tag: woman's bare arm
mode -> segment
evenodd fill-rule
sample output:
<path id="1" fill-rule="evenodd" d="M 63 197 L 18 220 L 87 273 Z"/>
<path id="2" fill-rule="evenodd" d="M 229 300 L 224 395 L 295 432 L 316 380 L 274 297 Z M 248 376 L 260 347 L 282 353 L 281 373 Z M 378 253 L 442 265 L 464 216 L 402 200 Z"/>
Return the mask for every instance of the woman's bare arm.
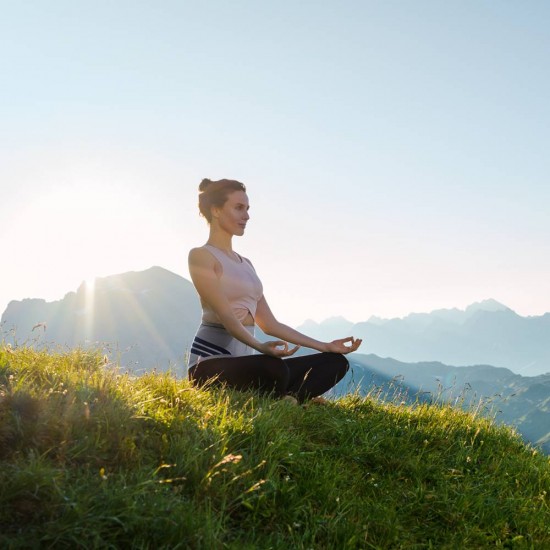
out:
<path id="1" fill-rule="evenodd" d="M 228 300 L 223 292 L 216 270 L 216 260 L 208 251 L 201 248 L 195 248 L 189 252 L 189 271 L 194 285 L 202 300 L 208 304 L 217 315 L 225 328 L 233 337 L 262 353 L 279 357 L 291 355 L 295 352 L 297 348 L 289 349 L 285 341 L 276 341 L 261 343 L 249 332 L 235 316 Z"/>
<path id="2" fill-rule="evenodd" d="M 273 314 L 264 296 L 258 303 L 256 315 L 256 321 L 259 327 L 268 335 L 276 337 L 299 346 L 303 346 L 323 352 L 349 353 L 357 350 L 360 345 L 362 340 L 351 337 L 335 340 L 331 342 L 322 342 L 312 338 L 278 321 Z M 348 347 L 347 343 L 351 343 Z"/>

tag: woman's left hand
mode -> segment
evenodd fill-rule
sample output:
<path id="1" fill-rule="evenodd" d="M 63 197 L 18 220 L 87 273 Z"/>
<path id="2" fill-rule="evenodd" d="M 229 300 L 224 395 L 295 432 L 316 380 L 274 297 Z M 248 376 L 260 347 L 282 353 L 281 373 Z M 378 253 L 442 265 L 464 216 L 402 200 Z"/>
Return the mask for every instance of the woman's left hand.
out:
<path id="1" fill-rule="evenodd" d="M 331 352 L 345 354 L 353 352 L 357 350 L 362 343 L 362 339 L 356 339 L 353 337 L 347 337 L 349 338 L 339 339 L 326 344 L 326 351 Z M 350 341 L 351 345 L 345 345 Z"/>
<path id="2" fill-rule="evenodd" d="M 281 358 L 288 357 L 296 353 L 301 346 L 296 346 L 292 348 L 289 348 L 288 343 L 284 341 L 278 340 L 276 341 L 268 341 L 263 343 L 257 348 L 261 353 L 275 357 Z"/>

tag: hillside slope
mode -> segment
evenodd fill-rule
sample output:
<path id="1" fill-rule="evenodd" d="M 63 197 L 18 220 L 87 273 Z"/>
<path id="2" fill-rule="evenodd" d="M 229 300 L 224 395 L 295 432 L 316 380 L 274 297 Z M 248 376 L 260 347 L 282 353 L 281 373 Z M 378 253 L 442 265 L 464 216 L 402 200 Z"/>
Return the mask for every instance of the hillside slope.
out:
<path id="1" fill-rule="evenodd" d="M 118 374 L 96 354 L 79 350 L 58 354 L 0 347 L 0 546 L 7 548 L 33 547 L 56 548 L 92 547 L 187 548 L 481 548 L 489 547 L 542 548 L 550 544 L 550 460 L 524 444 L 514 433 L 486 419 L 443 405 L 381 403 L 371 396 L 347 396 L 325 406 L 309 404 L 302 407 L 248 393 L 195 389 L 165 373 L 135 377 Z"/>
<path id="2" fill-rule="evenodd" d="M 421 398 L 432 401 L 435 399 L 453 402 L 459 401 L 468 407 L 477 404 L 481 401 L 494 412 L 496 420 L 515 427 L 527 441 L 539 446 L 550 455 L 550 374 L 533 377 L 524 377 L 504 368 L 481 365 L 455 367 L 436 362 L 405 363 L 389 358 L 381 358 L 373 354 L 354 353 L 350 357 L 351 368 L 348 373 L 332 392 L 336 396 L 342 396 L 349 392 L 365 395 L 372 391 L 373 386 L 377 386 L 383 392 L 392 394 L 394 390 L 402 393 L 406 392 L 409 401 Z"/>

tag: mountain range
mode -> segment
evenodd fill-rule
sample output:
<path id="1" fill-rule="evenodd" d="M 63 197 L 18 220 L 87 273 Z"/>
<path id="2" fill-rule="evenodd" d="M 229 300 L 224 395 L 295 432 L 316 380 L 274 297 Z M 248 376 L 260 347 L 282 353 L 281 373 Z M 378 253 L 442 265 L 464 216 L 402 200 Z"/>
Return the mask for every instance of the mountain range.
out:
<path id="1" fill-rule="evenodd" d="M 364 340 L 364 345 L 371 353 L 384 357 L 391 357 L 405 362 L 438 361 L 455 366 L 478 364 L 487 364 L 507 368 L 519 374 L 533 376 L 550 372 L 550 312 L 541 316 L 523 317 L 493 299 L 469 305 L 465 310 L 453 309 L 436 310 L 430 313 L 412 313 L 403 318 L 385 319 L 373 317 L 364 322 L 352 323 L 341 317 L 335 317 L 319 323 L 309 320 L 297 328 L 318 339 L 326 340 L 335 334 L 351 334 Z"/>
<path id="2" fill-rule="evenodd" d="M 28 299 L 10 302 L 0 320 L 6 342 L 35 340 L 42 330 L 41 340 L 71 347 L 78 344 L 103 343 L 117 348 L 122 363 L 147 368 L 153 365 L 164 368 L 170 363 L 181 367 L 201 317 L 199 300 L 192 283 L 178 275 L 160 267 L 153 267 L 144 271 L 127 273 L 95 279 L 95 284 L 82 283 L 76 292 L 70 292 L 60 301 L 48 302 L 41 299 Z M 550 312 L 541 316 L 523 317 L 493 299 L 469 305 L 465 310 L 443 309 L 425 313 L 413 313 L 403 318 L 385 319 L 373 317 L 364 322 L 353 323 L 341 317 L 333 317 L 320 323 L 309 320 L 297 328 L 315 338 L 325 341 L 351 334 L 364 340 L 363 347 L 373 354 L 406 362 L 440 361 L 445 364 L 457 366 L 483 364 L 507 368 L 518 374 L 533 376 L 550 372 Z"/>

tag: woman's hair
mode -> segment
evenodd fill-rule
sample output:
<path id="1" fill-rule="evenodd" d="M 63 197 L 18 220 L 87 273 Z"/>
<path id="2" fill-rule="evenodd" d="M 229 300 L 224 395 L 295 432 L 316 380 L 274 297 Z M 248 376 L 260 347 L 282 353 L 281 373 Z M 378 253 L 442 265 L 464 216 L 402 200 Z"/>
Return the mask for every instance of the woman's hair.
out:
<path id="1" fill-rule="evenodd" d="M 223 207 L 228 198 L 229 194 L 235 191 L 242 191 L 246 192 L 246 188 L 244 184 L 235 180 L 223 179 L 215 181 L 204 178 L 199 185 L 199 206 L 200 214 L 210 223 L 212 218 L 211 207 Z"/>

